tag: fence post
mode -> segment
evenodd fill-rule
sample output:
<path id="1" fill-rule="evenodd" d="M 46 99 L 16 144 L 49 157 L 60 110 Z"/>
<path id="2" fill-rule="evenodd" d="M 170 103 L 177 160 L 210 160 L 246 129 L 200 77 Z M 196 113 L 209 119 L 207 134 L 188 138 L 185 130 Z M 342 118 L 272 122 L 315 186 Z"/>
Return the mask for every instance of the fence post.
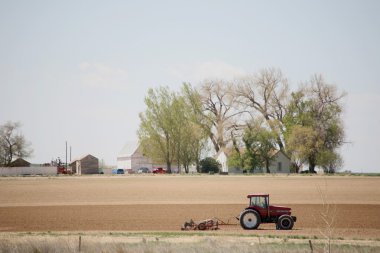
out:
<path id="1" fill-rule="evenodd" d="M 312 253 L 313 253 L 313 248 L 311 240 L 309 240 L 309 244 L 311 252 Z"/>
<path id="2" fill-rule="evenodd" d="M 79 236 L 79 252 L 81 252 L 81 236 Z"/>

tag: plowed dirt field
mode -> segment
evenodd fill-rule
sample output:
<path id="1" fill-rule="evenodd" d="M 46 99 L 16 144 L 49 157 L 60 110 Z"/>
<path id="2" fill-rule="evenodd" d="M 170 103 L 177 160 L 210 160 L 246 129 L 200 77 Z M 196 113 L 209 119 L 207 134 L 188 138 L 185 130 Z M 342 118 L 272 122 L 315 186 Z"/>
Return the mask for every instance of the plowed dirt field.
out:
<path id="1" fill-rule="evenodd" d="M 220 233 L 291 234 L 296 235 L 314 235 L 319 236 L 326 230 L 326 225 L 321 218 L 321 213 L 327 213 L 332 218 L 335 237 L 380 239 L 380 178 L 374 177 L 268 176 L 162 176 L 145 175 L 141 176 L 114 176 L 31 178 L 0 178 L 0 231 L 174 231 L 178 231 L 183 222 L 191 218 L 195 220 L 217 217 L 236 225 L 222 226 Z M 293 214 L 298 218 L 293 231 L 277 231 L 273 224 L 264 224 L 256 231 L 244 231 L 233 217 L 239 215 L 247 203 L 246 194 L 256 192 L 265 192 L 271 195 L 271 204 L 291 206 Z"/>

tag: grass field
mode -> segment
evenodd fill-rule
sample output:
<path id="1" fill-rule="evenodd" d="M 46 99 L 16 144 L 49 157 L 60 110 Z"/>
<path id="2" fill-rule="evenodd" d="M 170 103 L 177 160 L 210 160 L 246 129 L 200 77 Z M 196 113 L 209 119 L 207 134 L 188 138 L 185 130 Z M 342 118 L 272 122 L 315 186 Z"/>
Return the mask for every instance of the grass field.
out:
<path id="1" fill-rule="evenodd" d="M 0 252 L 55 252 L 64 253 L 87 252 L 91 253 L 100 252 L 104 253 L 109 252 L 116 252 L 120 253 L 129 252 L 139 252 L 143 253 L 152 252 L 220 252 L 237 253 L 244 252 L 259 253 L 272 252 L 276 253 L 299 252 L 311 252 L 310 242 L 314 252 L 327 252 L 326 241 L 324 240 L 312 238 L 281 236 L 265 236 L 230 234 L 222 234 L 213 232 L 195 233 L 190 232 L 185 234 L 176 232 L 138 232 L 133 233 L 129 232 L 110 233 L 98 232 L 76 233 L 51 232 L 47 233 L 31 233 L 14 233 L 0 234 Z M 360 252 L 373 253 L 379 252 L 380 246 L 380 241 L 362 240 L 347 240 L 337 239 L 332 242 L 331 248 L 331 252 L 348 253 Z"/>
<path id="2" fill-rule="evenodd" d="M 87 242 L 94 241 L 91 245 L 98 249 L 105 247 L 103 252 L 115 252 L 117 247 L 123 252 L 197 252 L 204 251 L 213 252 L 208 246 L 214 242 L 215 247 L 230 252 L 249 252 L 250 245 L 260 238 L 265 241 L 258 252 L 288 252 L 277 246 L 279 240 L 298 252 L 311 252 L 307 241 L 310 239 L 321 245 L 325 242 L 323 235 L 327 225 L 320 218 L 327 204 L 335 210 L 331 238 L 335 239 L 334 247 L 339 247 L 339 252 L 380 252 L 380 177 L 327 176 L 216 176 L 142 175 L 129 176 L 39 177 L 15 178 L 0 178 L 0 245 L 3 250 L 18 245 L 29 245 L 33 248 L 39 245 L 58 245 L 53 241 L 59 238 L 72 238 L 61 247 L 61 251 L 73 243 L 77 246 L 78 232 Z M 245 231 L 238 225 L 223 226 L 219 231 L 193 234 L 178 231 L 184 221 L 189 219 L 200 220 L 213 217 L 234 221 L 233 217 L 239 215 L 247 203 L 246 194 L 255 192 L 263 192 L 271 194 L 271 203 L 290 206 L 298 219 L 292 231 L 277 231 L 273 224 L 264 224 L 256 231 Z M 187 250 L 181 250 L 177 244 L 185 242 L 191 237 Z M 242 248 L 233 250 L 235 243 L 228 244 L 227 238 L 233 238 Z M 131 239 L 136 237 L 139 232 L 137 243 Z M 91 252 L 90 247 L 82 251 Z M 290 240 L 302 240 L 294 243 Z M 29 252 L 21 250 L 12 252 Z M 152 239 L 161 238 L 158 242 Z M 165 251 L 161 247 L 172 250 Z M 321 197 L 327 200 L 323 203 Z"/>

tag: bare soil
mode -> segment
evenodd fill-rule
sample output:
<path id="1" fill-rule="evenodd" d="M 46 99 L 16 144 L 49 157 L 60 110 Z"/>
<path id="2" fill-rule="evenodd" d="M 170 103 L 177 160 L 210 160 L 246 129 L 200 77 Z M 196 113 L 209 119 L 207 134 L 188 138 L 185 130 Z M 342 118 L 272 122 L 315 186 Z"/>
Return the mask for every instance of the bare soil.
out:
<path id="1" fill-rule="evenodd" d="M 0 178 L 0 231 L 170 231 L 178 231 L 183 223 L 191 218 L 195 220 L 217 217 L 236 225 L 222 226 L 218 233 L 242 233 L 320 236 L 325 230 L 326 225 L 321 219 L 321 215 L 329 206 L 334 222 L 334 237 L 369 239 L 380 239 L 380 178 L 374 177 L 266 176 L 161 176 L 81 177 L 23 178 Z M 265 192 L 271 194 L 271 204 L 278 204 L 290 206 L 293 213 L 298 219 L 292 231 L 276 231 L 274 224 L 264 224 L 256 231 L 244 231 L 234 218 L 243 210 L 247 203 L 246 194 L 255 192 Z M 326 200 L 324 204 L 318 189 L 319 187 Z"/>

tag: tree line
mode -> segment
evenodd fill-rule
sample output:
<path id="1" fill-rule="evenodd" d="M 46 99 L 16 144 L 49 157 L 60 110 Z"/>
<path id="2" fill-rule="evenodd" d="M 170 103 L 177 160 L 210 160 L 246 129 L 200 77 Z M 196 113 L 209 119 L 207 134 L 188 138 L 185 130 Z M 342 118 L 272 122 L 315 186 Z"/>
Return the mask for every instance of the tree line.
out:
<path id="1" fill-rule="evenodd" d="M 301 83 L 296 90 L 290 90 L 288 81 L 280 69 L 268 68 L 252 74 L 232 80 L 206 80 L 196 87 L 184 82 L 179 92 L 172 91 L 167 86 L 149 90 L 145 98 L 146 110 L 139 115 L 141 123 L 138 131 L 138 135 L 144 154 L 155 161 L 165 163 L 169 172 L 174 164 L 188 172 L 189 166 L 195 164 L 198 168 L 203 153 L 207 152 L 208 142 L 216 152 L 229 150 L 229 165 L 247 170 L 252 170 L 256 168 L 265 168 L 269 173 L 269 165 L 272 158 L 271 153 L 275 150 L 283 150 L 292 160 L 294 172 L 298 172 L 302 166 L 308 166 L 309 172 L 315 172 L 316 167 L 321 167 L 327 172 L 334 172 L 342 166 L 343 162 L 338 150 L 344 143 L 344 127 L 342 119 L 343 106 L 342 99 L 346 94 L 338 90 L 336 85 L 327 83 L 322 75 L 316 74 L 306 81 Z"/>

